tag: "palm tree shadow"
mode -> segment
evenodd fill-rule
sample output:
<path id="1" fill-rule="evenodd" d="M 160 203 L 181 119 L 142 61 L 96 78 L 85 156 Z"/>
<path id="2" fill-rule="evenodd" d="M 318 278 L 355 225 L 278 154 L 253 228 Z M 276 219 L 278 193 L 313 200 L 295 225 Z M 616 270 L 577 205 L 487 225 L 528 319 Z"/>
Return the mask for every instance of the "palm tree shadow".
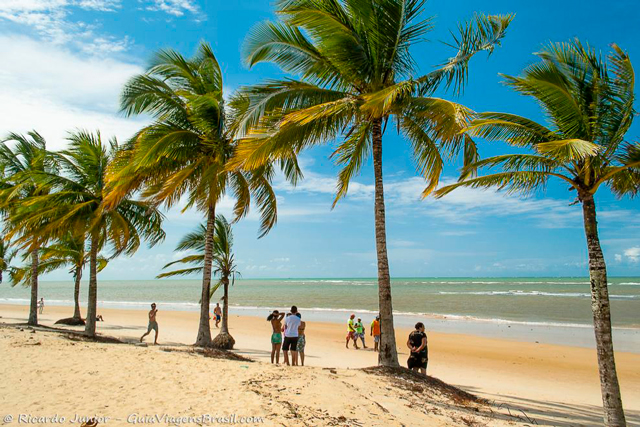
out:
<path id="1" fill-rule="evenodd" d="M 463 389 L 469 392 L 480 395 L 485 398 L 492 400 L 492 404 L 506 411 L 510 414 L 518 416 L 534 424 L 564 427 L 569 427 L 577 425 L 586 426 L 601 426 L 603 422 L 603 411 L 601 406 L 572 404 L 525 398 L 509 395 L 487 393 L 476 388 L 464 386 Z M 625 415 L 629 424 L 636 425 L 640 424 L 640 411 L 625 410 Z"/>

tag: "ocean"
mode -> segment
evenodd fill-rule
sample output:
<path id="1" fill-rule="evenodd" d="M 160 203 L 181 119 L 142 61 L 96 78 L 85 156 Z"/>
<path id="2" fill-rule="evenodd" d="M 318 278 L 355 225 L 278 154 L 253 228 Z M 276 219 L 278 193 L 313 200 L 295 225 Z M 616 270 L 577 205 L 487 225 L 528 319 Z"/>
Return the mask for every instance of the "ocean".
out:
<path id="1" fill-rule="evenodd" d="M 586 327 L 592 324 L 588 278 L 406 278 L 392 280 L 393 306 L 395 314 L 415 319 L 421 317 L 475 320 L 489 322 Z M 356 312 L 371 318 L 377 311 L 377 283 L 375 279 L 341 279 L 299 279 L 237 280 L 230 291 L 230 303 L 234 312 L 243 311 L 265 316 L 272 309 L 297 305 L 302 312 L 307 311 L 330 317 L 345 317 L 339 313 Z M 199 280 L 165 280 L 143 280 L 99 281 L 98 306 L 108 308 L 147 308 L 149 303 L 155 302 L 164 309 L 197 311 L 201 284 Z M 621 328 L 640 328 L 640 277 L 618 277 L 611 278 L 609 287 L 613 326 Z M 47 305 L 72 305 L 73 284 L 70 280 L 65 282 L 41 281 L 39 291 Z M 29 288 L 12 287 L 5 283 L 0 286 L 0 304 L 27 304 L 29 297 Z M 87 283 L 83 283 L 81 301 L 84 306 L 87 296 Z M 221 298 L 220 290 L 213 300 Z"/>

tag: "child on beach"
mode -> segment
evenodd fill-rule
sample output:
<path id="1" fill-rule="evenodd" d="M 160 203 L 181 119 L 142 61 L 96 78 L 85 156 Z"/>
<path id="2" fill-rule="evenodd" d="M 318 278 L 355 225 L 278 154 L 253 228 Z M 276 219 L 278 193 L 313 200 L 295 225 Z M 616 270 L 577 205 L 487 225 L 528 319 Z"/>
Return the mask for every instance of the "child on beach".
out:
<path id="1" fill-rule="evenodd" d="M 39 302 L 38 301 L 39 314 L 42 314 L 45 305 L 44 300 L 44 298 L 41 298 Z"/>
<path id="2" fill-rule="evenodd" d="M 298 330 L 298 340 L 297 344 L 296 349 L 300 358 L 301 366 L 304 366 L 304 361 L 306 341 L 305 332 L 306 326 L 306 322 L 301 321 Z M 300 313 L 297 313 L 299 318 L 301 317 Z"/>
<path id="3" fill-rule="evenodd" d="M 353 340 L 355 350 L 356 349 L 358 349 L 357 343 L 356 332 L 354 322 L 355 314 L 351 314 L 349 319 L 348 322 L 348 329 L 346 339 L 346 348 L 348 348 L 348 346 L 350 339 Z"/>
<path id="4" fill-rule="evenodd" d="M 279 365 L 279 359 L 280 351 L 282 344 L 282 326 L 281 322 L 285 315 L 285 313 L 281 313 L 277 310 L 275 310 L 267 317 L 267 321 L 270 321 L 272 326 L 271 345 L 272 343 L 271 359 L 271 363 L 274 363 L 274 357 L 275 359 L 275 363 Z"/>
<path id="5" fill-rule="evenodd" d="M 361 318 L 357 318 L 359 319 L 355 325 L 356 331 L 356 339 L 359 338 L 361 339 L 363 347 L 365 350 L 367 348 L 365 342 L 365 329 L 362 323 L 362 322 Z"/>
<path id="6" fill-rule="evenodd" d="M 370 329 L 370 335 L 373 336 L 374 342 L 374 351 L 379 351 L 380 331 L 380 320 L 379 316 L 375 316 L 377 317 L 372 321 Z"/>
<path id="7" fill-rule="evenodd" d="M 407 342 L 407 346 L 411 352 L 407 362 L 409 369 L 420 372 L 426 376 L 426 372 L 428 360 L 427 338 L 424 325 L 421 321 L 415 324 L 415 330 L 410 334 Z"/>
<path id="8" fill-rule="evenodd" d="M 151 309 L 148 314 L 149 319 L 148 328 L 147 332 L 139 339 L 141 343 L 145 337 L 152 331 L 150 330 L 155 330 L 155 334 L 154 345 L 157 345 L 158 331 L 158 324 L 156 320 L 156 315 L 158 310 L 156 308 L 156 303 L 151 303 Z"/>

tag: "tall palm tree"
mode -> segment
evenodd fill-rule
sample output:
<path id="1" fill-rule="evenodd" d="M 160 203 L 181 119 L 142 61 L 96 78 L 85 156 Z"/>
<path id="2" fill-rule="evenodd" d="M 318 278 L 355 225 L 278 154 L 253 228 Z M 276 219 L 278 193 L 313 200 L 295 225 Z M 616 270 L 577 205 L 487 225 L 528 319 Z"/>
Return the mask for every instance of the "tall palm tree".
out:
<path id="1" fill-rule="evenodd" d="M 595 193 L 605 184 L 619 197 L 626 195 L 635 196 L 640 192 L 640 143 L 626 141 L 625 136 L 634 118 L 634 72 L 628 55 L 615 44 L 607 62 L 595 50 L 576 41 L 569 43 L 556 43 L 548 45 L 538 56 L 540 61 L 526 68 L 520 77 L 505 76 L 506 84 L 521 94 L 533 97 L 541 106 L 548 120 L 547 126 L 514 114 L 490 112 L 479 114 L 467 129 L 467 133 L 491 140 L 504 141 L 516 147 L 530 148 L 534 153 L 498 155 L 468 165 L 466 172 L 485 167 L 499 167 L 503 171 L 475 178 L 463 177 L 462 181 L 438 190 L 435 195 L 441 197 L 461 186 L 480 188 L 496 187 L 511 192 L 528 193 L 544 188 L 551 178 L 558 179 L 577 193 L 577 199 L 582 205 L 584 226 L 588 250 L 592 305 L 598 360 L 606 426 L 625 426 L 625 420 L 616 370 L 612 337 L 606 266 L 599 239 L 596 217 Z"/>
<path id="2" fill-rule="evenodd" d="M 241 89 L 232 101 L 237 117 L 236 131 L 245 138 L 232 165 L 249 170 L 282 158 L 290 158 L 306 147 L 331 142 L 342 136 L 344 140 L 332 154 L 342 168 L 338 176 L 337 194 L 334 203 L 347 194 L 349 183 L 369 157 L 373 156 L 375 195 L 374 211 L 378 274 L 379 305 L 382 330 L 379 364 L 398 366 L 393 319 L 390 276 L 387 254 L 385 209 L 382 170 L 382 137 L 390 120 L 409 141 L 418 170 L 427 180 L 426 195 L 437 186 L 445 156 L 453 156 L 463 150 L 466 163 L 476 159 L 475 145 L 469 138 L 459 134 L 470 112 L 466 107 L 432 95 L 440 88 L 460 91 L 466 79 L 469 60 L 480 51 L 492 52 L 503 37 L 512 17 L 476 15 L 470 22 L 459 26 L 459 35 L 454 38 L 455 55 L 428 74 L 416 76 L 415 61 L 409 49 L 431 29 L 431 19 L 422 16 L 425 0 L 281 0 L 276 2 L 277 22 L 264 22 L 252 29 L 245 42 L 244 55 L 249 67 L 267 61 L 300 78 L 274 81 Z"/>
<path id="3" fill-rule="evenodd" d="M 110 180 L 113 187 L 112 199 L 116 200 L 133 190 L 141 189 L 144 196 L 155 204 L 169 208 L 175 205 L 184 197 L 186 201 L 185 210 L 194 206 L 206 216 L 206 235 L 203 266 L 200 321 L 195 346 L 211 346 L 211 336 L 209 320 L 209 300 L 213 255 L 216 205 L 229 190 L 236 200 L 234 212 L 237 220 L 248 213 L 252 193 L 262 213 L 261 236 L 265 235 L 277 220 L 276 198 L 270 184 L 275 169 L 269 165 L 250 173 L 227 170 L 227 161 L 234 155 L 237 144 L 230 134 L 224 107 L 222 73 L 214 54 L 208 44 L 202 42 L 195 57 L 187 59 L 174 50 L 163 50 L 157 53 L 145 73 L 130 79 L 123 92 L 121 102 L 123 112 L 127 115 L 150 114 L 156 121 L 138 132 L 128 145 L 128 149 L 114 169 Z M 293 180 L 298 172 L 297 164 L 291 160 L 284 163 L 287 175 Z"/>
<path id="4" fill-rule="evenodd" d="M 56 159 L 61 168 L 62 174 L 42 173 L 34 174 L 34 180 L 37 184 L 50 189 L 49 193 L 25 199 L 14 215 L 16 223 L 23 229 L 30 230 L 28 235 L 43 236 L 49 239 L 64 238 L 70 230 L 75 237 L 87 236 L 89 243 L 89 292 L 85 332 L 89 336 L 95 336 L 96 329 L 98 254 L 109 244 L 113 250 L 113 257 L 122 254 L 132 255 L 138 248 L 143 238 L 153 245 L 164 239 L 165 235 L 161 227 L 163 215 L 148 203 L 122 198 L 108 210 L 104 208 L 104 199 L 107 193 L 106 182 L 106 171 L 119 149 L 116 141 L 112 140 L 108 146 L 103 143 L 99 133 L 93 134 L 83 131 L 78 131 L 69 135 L 68 149 L 57 154 Z"/>
<path id="5" fill-rule="evenodd" d="M 24 199 L 48 192 L 47 188 L 43 186 L 36 186 L 33 180 L 33 173 L 54 172 L 56 167 L 51 154 L 46 148 L 46 140 L 38 133 L 32 130 L 26 136 L 14 133 L 9 134 L 0 144 L 0 207 L 5 217 L 5 226 L 17 233 L 24 232 L 28 238 L 22 240 L 23 244 L 29 251 L 31 258 L 31 272 L 30 276 L 31 298 L 28 325 L 38 325 L 37 305 L 38 301 L 38 282 L 39 248 L 44 242 L 39 236 L 27 234 L 28 230 L 17 227 L 13 223 L 13 214 Z"/>
<path id="6" fill-rule="evenodd" d="M 40 268 L 40 274 L 57 270 L 61 268 L 69 268 L 69 272 L 72 276 L 74 280 L 74 313 L 72 318 L 66 319 L 62 319 L 56 323 L 62 323 L 74 325 L 84 325 L 85 323 L 81 316 L 79 298 L 82 275 L 84 268 L 89 262 L 90 255 L 86 248 L 86 240 L 84 236 L 77 236 L 69 231 L 54 243 L 42 248 L 40 257 L 41 261 Z M 108 265 L 108 259 L 98 254 L 97 261 L 97 273 L 101 271 Z"/>
<path id="7" fill-rule="evenodd" d="M 225 349 L 232 349 L 235 342 L 228 329 L 228 300 L 229 284 L 234 284 L 236 275 L 239 275 L 232 250 L 233 242 L 232 227 L 223 215 L 216 216 L 213 252 L 213 273 L 219 277 L 218 282 L 210 288 L 210 298 L 221 286 L 223 290 L 223 308 L 222 325 L 219 335 L 214 338 L 211 344 L 215 347 Z M 162 269 L 178 264 L 192 265 L 190 267 L 184 268 L 163 273 L 157 276 L 157 278 L 171 277 L 199 273 L 204 269 L 204 256 L 206 237 L 206 227 L 201 223 L 196 230 L 184 236 L 176 247 L 176 251 L 195 251 L 182 258 L 165 265 Z"/>

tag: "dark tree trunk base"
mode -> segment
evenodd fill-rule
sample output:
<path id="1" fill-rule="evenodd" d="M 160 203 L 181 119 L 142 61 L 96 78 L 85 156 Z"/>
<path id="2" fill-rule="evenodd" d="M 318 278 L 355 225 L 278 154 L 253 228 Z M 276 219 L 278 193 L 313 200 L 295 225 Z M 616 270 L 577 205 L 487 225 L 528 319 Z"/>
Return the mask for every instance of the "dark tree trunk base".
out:
<path id="1" fill-rule="evenodd" d="M 85 321 L 83 319 L 79 318 L 71 317 L 73 318 L 64 318 L 59 320 L 54 323 L 57 324 L 62 324 L 72 326 L 78 326 L 82 325 L 83 326 L 85 325 Z"/>
<path id="2" fill-rule="evenodd" d="M 230 350 L 234 348 L 235 342 L 234 338 L 230 334 L 224 333 L 220 333 L 213 339 L 212 343 L 212 347 L 217 349 Z"/>

